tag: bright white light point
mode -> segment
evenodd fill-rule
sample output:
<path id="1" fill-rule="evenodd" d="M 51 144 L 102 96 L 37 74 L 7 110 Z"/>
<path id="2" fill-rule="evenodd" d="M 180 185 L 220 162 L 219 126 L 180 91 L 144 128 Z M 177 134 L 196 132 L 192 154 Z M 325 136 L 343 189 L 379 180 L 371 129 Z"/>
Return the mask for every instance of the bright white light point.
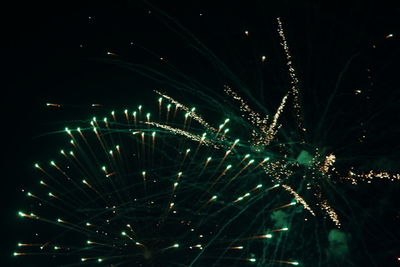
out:
<path id="1" fill-rule="evenodd" d="M 127 114 L 128 112 L 127 108 L 126 110 L 125 108 L 124 113 Z"/>
<path id="2" fill-rule="evenodd" d="M 97 118 L 96 120 L 96 116 L 95 118 L 94 116 L 92 120 L 95 122 L 96 122 Z"/>
<path id="3" fill-rule="evenodd" d="M 142 105 L 139 105 L 138 108 L 140 111 L 142 109 Z"/>
<path id="4" fill-rule="evenodd" d="M 271 158 L 267 157 L 266 158 L 265 157 L 263 161 L 267 161 Z"/>
<path id="5" fill-rule="evenodd" d="M 173 247 L 179 247 L 179 244 L 174 244 Z"/>
<path id="6" fill-rule="evenodd" d="M 86 225 L 86 226 L 90 226 L 91 224 L 87 222 Z"/>
<path id="7" fill-rule="evenodd" d="M 232 166 L 233 165 L 228 165 L 226 168 L 227 170 L 231 168 Z"/>
<path id="8" fill-rule="evenodd" d="M 261 184 L 257 185 L 256 189 L 257 188 L 259 188 L 263 186 L 264 185 Z"/>
<path id="9" fill-rule="evenodd" d="M 100 258 L 99 257 L 98 262 L 102 262 L 102 259 Z"/>
<path id="10" fill-rule="evenodd" d="M 153 132 L 152 135 L 154 138 L 156 134 L 156 132 Z"/>
<path id="11" fill-rule="evenodd" d="M 249 259 L 250 262 L 256 262 L 256 259 L 254 258 Z"/>
<path id="12" fill-rule="evenodd" d="M 212 198 L 213 200 L 217 198 L 217 196 L 215 194 Z"/>
<path id="13" fill-rule="evenodd" d="M 147 119 L 151 118 L 150 117 L 150 113 L 147 113 L 146 116 Z"/>
<path id="14" fill-rule="evenodd" d="M 115 115 L 115 111 L 112 111 L 111 114 L 113 117 Z"/>
<path id="15" fill-rule="evenodd" d="M 37 162 L 34 166 L 37 168 L 39 168 L 39 164 L 38 166 Z"/>
<path id="16" fill-rule="evenodd" d="M 296 205 L 298 203 L 294 202 L 291 202 L 290 205 Z"/>
<path id="17" fill-rule="evenodd" d="M 250 193 L 246 193 L 244 196 L 246 197 L 250 195 Z"/>
<path id="18" fill-rule="evenodd" d="M 121 235 L 125 236 L 126 234 L 127 233 L 123 231 L 122 233 L 121 231 Z"/>
<path id="19" fill-rule="evenodd" d="M 246 31 L 244 31 L 245 35 L 247 35 L 248 37 L 249 33 L 246 29 Z"/>
<path id="20" fill-rule="evenodd" d="M 208 156 L 207 161 L 209 161 L 213 158 L 209 157 Z"/>
<path id="21" fill-rule="evenodd" d="M 102 166 L 102 170 L 105 171 L 106 171 L 106 167 L 104 166 Z"/>
<path id="22" fill-rule="evenodd" d="M 284 231 L 287 231 L 289 229 L 286 227 L 281 229 Z"/>
<path id="23" fill-rule="evenodd" d="M 182 172 L 179 172 L 178 174 L 179 178 L 182 174 Z"/>
<path id="24" fill-rule="evenodd" d="M 52 161 L 49 163 L 54 166 L 56 164 L 54 163 L 56 162 Z"/>
<path id="25" fill-rule="evenodd" d="M 295 261 L 295 262 L 290 263 L 293 265 L 299 265 L 299 262 Z"/>
<path id="26" fill-rule="evenodd" d="M 229 130 L 229 128 L 225 130 L 224 133 L 227 133 Z"/>
<path id="27" fill-rule="evenodd" d="M 106 123 L 107 123 L 107 119 L 106 117 L 102 120 Z"/>
<path id="28" fill-rule="evenodd" d="M 226 123 L 230 121 L 230 119 L 227 119 L 223 122 Z"/>
<path id="29" fill-rule="evenodd" d="M 175 188 L 178 184 L 176 181 L 174 184 L 174 186 Z"/>
<path id="30" fill-rule="evenodd" d="M 194 106 L 191 110 L 191 112 L 194 112 L 196 108 Z"/>
<path id="31" fill-rule="evenodd" d="M 267 234 L 263 236 L 266 238 L 272 238 L 272 234 Z"/>
<path id="32" fill-rule="evenodd" d="M 252 164 L 254 161 L 254 159 L 253 159 L 249 161 L 249 164 Z"/>
<path id="33" fill-rule="evenodd" d="M 237 139 L 236 139 L 234 143 L 235 144 L 239 142 L 241 140 Z"/>
<path id="34" fill-rule="evenodd" d="M 190 151 L 190 149 L 188 149 L 187 148 L 186 153 L 189 153 Z"/>
<path id="35" fill-rule="evenodd" d="M 262 56 L 261 59 L 263 63 L 266 59 L 266 56 Z"/>

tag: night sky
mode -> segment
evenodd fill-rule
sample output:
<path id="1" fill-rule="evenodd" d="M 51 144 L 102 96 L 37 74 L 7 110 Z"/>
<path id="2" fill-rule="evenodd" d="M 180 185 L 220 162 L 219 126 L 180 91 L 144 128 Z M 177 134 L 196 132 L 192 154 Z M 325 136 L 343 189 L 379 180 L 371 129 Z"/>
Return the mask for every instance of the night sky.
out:
<path id="1" fill-rule="evenodd" d="M 3 59 L 2 122 L 4 137 L 2 184 L 2 240 L 1 259 L 7 262 L 1 266 L 45 266 L 36 261 L 12 256 L 18 242 L 30 231 L 16 214 L 26 201 L 21 189 L 31 187 L 38 182 L 31 167 L 36 160 L 48 160 L 64 141 L 48 133 L 64 129 L 66 122 L 91 118 L 96 111 L 92 104 L 102 104 L 106 110 L 121 109 L 156 100 L 153 89 L 160 89 L 188 104 L 196 106 L 215 121 L 215 112 L 225 113 L 223 106 L 210 106 L 191 92 L 185 91 L 165 80 L 157 80 L 137 72 L 138 66 L 174 75 L 178 81 L 182 76 L 173 74 L 165 65 L 170 63 L 187 76 L 185 83 L 224 102 L 223 86 L 227 84 L 237 89 L 259 111 L 276 109 L 282 95 L 290 86 L 284 53 L 279 43 L 276 18 L 281 16 L 300 86 L 305 126 L 309 129 L 308 141 L 314 145 L 336 153 L 338 167 L 347 168 L 354 166 L 361 170 L 376 170 L 400 173 L 399 137 L 400 133 L 400 86 L 398 82 L 400 53 L 400 9 L 384 4 L 380 1 L 352 1 L 343 5 L 314 1 L 224 1 L 203 1 L 130 1 L 86 1 L 76 4 L 66 1 L 49 4 L 17 3 L 5 9 L 2 55 Z M 350 254 L 357 251 L 349 266 L 398 266 L 400 254 L 400 221 L 399 198 L 400 182 L 375 181 L 371 184 L 361 183 L 357 186 L 339 185 L 341 197 L 335 203 L 339 212 L 350 213 L 357 221 L 346 219 L 342 222 L 344 229 L 352 235 L 349 240 Z M 187 36 L 196 38 L 228 67 L 232 74 L 228 74 L 217 67 L 216 61 L 195 48 Z M 321 119 L 324 109 L 334 93 L 329 111 Z M 60 108 L 47 107 L 46 103 L 62 104 Z M 326 262 L 321 265 L 317 262 L 310 266 L 331 266 Z M 169 14 L 169 19 L 158 13 Z"/>

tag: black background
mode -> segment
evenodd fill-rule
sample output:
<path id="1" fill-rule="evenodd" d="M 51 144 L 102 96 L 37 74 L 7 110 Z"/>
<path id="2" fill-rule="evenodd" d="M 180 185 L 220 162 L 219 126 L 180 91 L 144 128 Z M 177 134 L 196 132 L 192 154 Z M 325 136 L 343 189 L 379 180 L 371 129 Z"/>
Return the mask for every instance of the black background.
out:
<path id="1" fill-rule="evenodd" d="M 64 127 L 64 122 L 92 114 L 89 104 L 100 103 L 110 107 L 124 107 L 140 103 L 139 97 L 151 98 L 151 91 L 159 84 L 118 66 L 103 61 L 113 59 L 105 54 L 109 51 L 116 53 L 121 60 L 159 67 L 158 57 L 137 49 L 131 42 L 137 43 L 164 57 L 220 94 L 225 78 L 210 70 L 207 63 L 155 17 L 147 13 L 148 7 L 140 1 L 80 2 L 82 3 L 61 2 L 54 3 L 17 3 L 3 8 L 2 55 L 3 74 L 2 99 L 3 165 L 1 189 L 3 235 L 1 258 L 11 262 L 4 266 L 22 266 L 10 256 L 21 237 L 16 211 L 25 204 L 21 189 L 32 184 L 32 164 L 38 159 L 47 159 L 58 147 L 38 136 Z M 347 61 L 355 54 L 359 54 L 345 73 L 339 93 L 349 97 L 338 98 L 325 121 L 334 120 L 336 124 L 327 134 L 320 132 L 309 138 L 318 142 L 329 142 L 327 146 L 344 148 L 341 153 L 348 158 L 362 156 L 360 167 L 381 166 L 394 170 L 399 169 L 398 141 L 400 120 L 399 97 L 399 8 L 372 1 L 355 1 L 331 4 L 313 1 L 252 2 L 242 1 L 194 2 L 165 1 L 151 2 L 169 14 L 192 32 L 243 80 L 260 103 L 268 105 L 260 80 L 271 87 L 285 87 L 286 71 L 281 54 L 278 58 L 274 53 L 281 53 L 277 36 L 275 18 L 280 15 L 285 22 L 286 32 L 301 82 L 302 98 L 308 100 L 304 108 L 309 129 L 318 122 L 318 115 L 332 91 Z M 364 240 L 366 246 L 377 255 L 371 265 L 380 266 L 394 265 L 399 255 L 399 232 L 398 185 L 380 184 L 369 186 L 360 186 L 350 198 L 360 202 L 377 221 L 376 225 L 385 229 L 393 238 L 389 243 L 378 231 Z M 368 130 L 369 140 L 365 147 L 355 146 L 346 129 L 359 122 L 361 117 L 369 122 Z M 67 109 L 49 109 L 44 104 L 48 102 L 66 104 Z M 243 32 L 248 29 L 253 35 L 250 43 L 243 42 Z M 264 67 L 259 63 L 260 56 L 266 54 L 271 66 Z M 356 98 L 352 92 L 357 88 L 364 89 L 361 98 Z M 367 68 L 372 70 L 372 78 L 368 78 Z M 390 33 L 394 34 L 393 38 L 384 39 Z"/>

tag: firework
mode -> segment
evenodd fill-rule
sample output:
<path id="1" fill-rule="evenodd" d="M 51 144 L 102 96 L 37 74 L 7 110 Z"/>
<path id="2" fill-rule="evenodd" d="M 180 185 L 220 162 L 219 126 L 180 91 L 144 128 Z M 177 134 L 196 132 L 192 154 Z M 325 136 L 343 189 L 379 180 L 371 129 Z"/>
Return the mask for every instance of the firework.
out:
<path id="1" fill-rule="evenodd" d="M 273 220 L 277 211 L 284 211 L 290 215 L 297 204 L 279 185 L 266 178 L 263 168 L 270 159 L 259 155 L 242 154 L 240 141 L 227 136 L 227 119 L 217 129 L 206 124 L 194 110 L 188 111 L 184 105 L 173 101 L 165 104 L 160 98 L 156 120 L 140 106 L 133 111 L 113 112 L 103 119 L 94 118 L 85 125 L 75 128 L 65 128 L 65 133 L 69 139 L 69 147 L 62 150 L 49 164 L 35 163 L 39 187 L 25 193 L 30 203 L 17 213 L 20 217 L 31 222 L 37 235 L 30 241 L 20 241 L 15 256 L 42 255 L 52 259 L 52 266 L 65 263 L 80 265 L 97 263 L 120 266 L 202 266 L 209 264 L 216 266 L 225 266 L 253 264 L 281 264 L 298 265 L 290 250 L 279 245 L 285 240 L 289 240 L 291 220 L 287 220 L 285 226 Z"/>

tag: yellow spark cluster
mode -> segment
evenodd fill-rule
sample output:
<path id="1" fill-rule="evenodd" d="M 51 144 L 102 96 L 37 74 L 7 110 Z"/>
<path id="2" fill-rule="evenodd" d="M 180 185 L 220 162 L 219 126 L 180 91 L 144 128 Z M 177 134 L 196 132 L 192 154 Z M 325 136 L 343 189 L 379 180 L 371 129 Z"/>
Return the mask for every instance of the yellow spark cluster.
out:
<path id="1" fill-rule="evenodd" d="M 155 89 L 155 93 L 156 93 L 169 101 L 182 109 L 188 113 L 190 117 L 191 117 L 196 121 L 211 131 L 215 132 L 219 131 L 213 127 L 208 123 L 199 115 L 194 111 L 190 109 L 186 106 L 177 101 L 173 98 L 156 90 Z"/>
<path id="2" fill-rule="evenodd" d="M 336 158 L 337 157 L 333 154 L 329 154 L 331 155 L 326 156 L 325 160 L 320 168 L 321 172 L 326 173 L 329 171 L 330 167 L 332 167 L 335 162 Z"/>
<path id="3" fill-rule="evenodd" d="M 326 213 L 335 224 L 338 228 L 342 227 L 338 216 L 334 209 L 331 207 L 326 199 L 325 199 L 318 203 L 317 205 L 320 205 L 321 209 Z"/>
<path id="4" fill-rule="evenodd" d="M 222 148 L 222 146 L 214 142 L 209 141 L 211 140 L 206 140 L 203 136 L 199 136 L 191 133 L 187 131 L 181 129 L 175 128 L 171 126 L 155 122 L 143 122 L 148 125 L 149 125 L 166 130 L 174 134 L 180 135 L 195 141 L 201 142 L 206 145 L 212 146 L 215 148 Z"/>
<path id="5" fill-rule="evenodd" d="M 304 209 L 308 210 L 314 217 L 315 215 L 315 213 L 314 212 L 304 199 L 291 188 L 291 187 L 287 185 L 283 185 L 281 186 L 291 194 L 293 195 L 297 202 L 301 203 L 303 205 Z"/>
<path id="6" fill-rule="evenodd" d="M 224 90 L 227 95 L 231 97 L 235 100 L 239 102 L 239 108 L 242 113 L 242 116 L 259 129 L 259 131 L 254 130 L 251 132 L 252 140 L 253 145 L 260 146 L 268 146 L 275 136 L 280 127 L 277 123 L 280 115 L 284 109 L 287 98 L 287 95 L 284 96 L 276 112 L 273 117 L 271 124 L 269 124 L 269 118 L 267 115 L 263 117 L 257 112 L 250 108 L 250 107 L 243 98 L 229 87 L 225 85 Z"/>
<path id="7" fill-rule="evenodd" d="M 303 118 L 301 114 L 301 107 L 299 97 L 299 89 L 298 87 L 299 81 L 297 77 L 295 69 L 293 65 L 292 58 L 287 42 L 280 16 L 277 18 L 278 26 L 278 33 L 281 38 L 281 44 L 284 50 L 286 56 L 290 79 L 291 79 L 291 88 L 290 93 L 293 98 L 293 104 L 296 114 L 299 129 L 304 132 L 306 131 L 306 130 L 303 125 Z"/>
<path id="8" fill-rule="evenodd" d="M 356 173 L 350 170 L 348 173 L 348 176 L 342 177 L 341 179 L 345 180 L 349 180 L 352 184 L 357 185 L 359 181 L 370 183 L 375 179 L 389 180 L 392 181 L 399 181 L 400 179 L 400 174 L 393 174 L 386 172 L 376 172 L 372 170 L 371 170 L 367 173 Z"/>

